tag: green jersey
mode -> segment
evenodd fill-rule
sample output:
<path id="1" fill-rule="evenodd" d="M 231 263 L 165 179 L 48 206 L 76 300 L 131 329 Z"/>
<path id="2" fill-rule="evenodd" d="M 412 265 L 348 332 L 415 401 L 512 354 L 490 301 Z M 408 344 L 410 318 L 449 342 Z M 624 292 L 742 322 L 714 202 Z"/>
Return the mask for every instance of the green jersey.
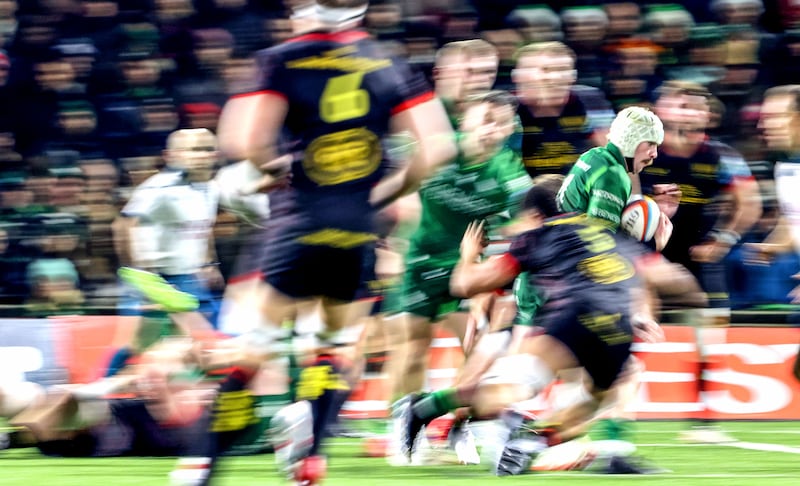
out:
<path id="1" fill-rule="evenodd" d="M 534 319 L 538 311 L 544 303 L 544 299 L 540 290 L 534 285 L 529 282 L 528 272 L 524 272 L 516 277 L 513 288 L 513 292 L 517 308 L 516 314 L 512 322 L 515 325 L 530 326 L 534 326 Z"/>
<path id="2" fill-rule="evenodd" d="M 469 223 L 505 212 L 515 214 L 518 210 L 522 199 L 532 184 L 518 156 L 514 151 L 504 148 L 485 163 L 467 166 L 462 158 L 442 168 L 422 185 L 419 192 L 422 204 L 422 212 L 419 226 L 410 239 L 409 261 L 424 256 L 439 259 L 444 265 L 454 265 L 459 259 L 459 243 Z"/>
<path id="3" fill-rule="evenodd" d="M 612 230 L 619 227 L 622 212 L 631 194 L 631 182 L 623 156 L 617 147 L 610 143 L 605 147 L 596 147 L 584 153 L 575 163 L 567 175 L 557 197 L 558 209 L 563 212 L 581 212 L 593 217 L 608 221 L 612 224 Z"/>

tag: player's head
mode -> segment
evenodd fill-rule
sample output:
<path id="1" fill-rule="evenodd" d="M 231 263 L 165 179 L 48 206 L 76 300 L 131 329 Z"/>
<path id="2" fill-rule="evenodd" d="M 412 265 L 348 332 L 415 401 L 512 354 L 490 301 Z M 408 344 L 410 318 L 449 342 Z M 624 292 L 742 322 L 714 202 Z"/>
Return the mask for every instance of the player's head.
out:
<path id="1" fill-rule="evenodd" d="M 544 219 L 559 215 L 556 198 L 564 180 L 564 176 L 560 174 L 546 174 L 536 177 L 533 181 L 533 187 L 529 190 L 524 199 L 522 205 L 523 214 Z"/>
<path id="2" fill-rule="evenodd" d="M 658 95 L 654 108 L 655 111 L 664 124 L 667 145 L 672 146 L 697 145 L 705 139 L 705 132 L 711 120 L 712 113 L 710 100 L 712 96 L 706 87 L 701 84 L 689 81 L 671 80 L 661 85 L 657 91 Z"/>
<path id="3" fill-rule="evenodd" d="M 540 105 L 563 105 L 567 101 L 571 87 L 577 79 L 577 72 L 575 68 L 576 57 L 574 51 L 564 43 L 556 41 L 529 44 L 519 49 L 516 54 L 516 64 L 511 76 L 518 94 L 524 102 Z"/>
<path id="4" fill-rule="evenodd" d="M 437 94 L 446 102 L 455 104 L 461 102 L 468 96 L 485 92 L 492 88 L 496 78 L 499 62 L 499 58 L 497 50 L 493 45 L 481 39 L 471 39 L 473 40 L 457 41 L 446 44 L 437 51 L 435 65 L 432 72 Z"/>
<path id="5" fill-rule="evenodd" d="M 784 85 L 771 88 L 765 92 L 758 125 L 767 148 L 772 151 L 790 154 L 800 151 L 800 85 Z"/>
<path id="6" fill-rule="evenodd" d="M 301 3 L 293 9 L 292 20 L 294 21 L 296 30 L 307 30 L 317 28 L 325 28 L 334 30 L 351 27 L 363 20 L 369 4 L 369 0 L 312 0 Z"/>
<path id="7" fill-rule="evenodd" d="M 210 179 L 219 157 L 217 138 L 212 132 L 205 128 L 178 129 L 168 136 L 163 156 L 168 167 L 185 171 L 190 180 L 203 181 Z"/>
<path id="8" fill-rule="evenodd" d="M 467 98 L 464 103 L 464 111 L 458 128 L 463 135 L 461 141 L 461 148 L 465 157 L 476 162 L 485 160 L 499 151 L 515 130 L 517 101 L 515 97 L 506 91 L 494 90 L 481 94 L 473 95 Z"/>
<path id="9" fill-rule="evenodd" d="M 639 173 L 646 167 L 652 164 L 657 155 L 657 148 L 664 140 L 664 128 L 662 122 L 656 114 L 645 108 L 637 106 L 630 106 L 620 111 L 616 116 L 609 129 L 608 140 L 619 149 L 626 161 L 628 172 Z"/>

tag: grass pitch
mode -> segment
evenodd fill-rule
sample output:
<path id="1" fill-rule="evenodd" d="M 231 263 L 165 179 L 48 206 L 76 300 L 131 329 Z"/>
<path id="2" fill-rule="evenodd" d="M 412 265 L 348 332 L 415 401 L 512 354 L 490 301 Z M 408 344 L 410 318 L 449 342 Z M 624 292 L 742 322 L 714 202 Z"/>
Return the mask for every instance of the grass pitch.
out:
<path id="1" fill-rule="evenodd" d="M 364 457 L 361 441 L 356 439 L 337 439 L 328 444 L 329 462 L 328 478 L 323 484 L 333 486 L 457 486 L 495 484 L 510 486 L 543 482 L 550 484 L 588 484 L 600 486 L 621 484 L 737 486 L 766 485 L 771 486 L 800 484 L 800 422 L 726 422 L 722 427 L 741 442 L 728 445 L 689 445 L 678 442 L 677 434 L 687 426 L 680 422 L 641 422 L 636 425 L 638 453 L 673 472 L 655 476 L 610 476 L 580 472 L 536 473 L 518 477 L 494 478 L 481 467 L 450 465 L 391 467 L 382 459 Z M 116 458 L 64 459 L 43 457 L 34 449 L 13 449 L 0 452 L 0 486 L 112 486 L 121 485 L 144 486 L 167 486 L 167 475 L 175 461 L 170 458 Z M 276 471 L 271 455 L 224 458 L 216 486 L 238 486 L 288 484 Z"/>

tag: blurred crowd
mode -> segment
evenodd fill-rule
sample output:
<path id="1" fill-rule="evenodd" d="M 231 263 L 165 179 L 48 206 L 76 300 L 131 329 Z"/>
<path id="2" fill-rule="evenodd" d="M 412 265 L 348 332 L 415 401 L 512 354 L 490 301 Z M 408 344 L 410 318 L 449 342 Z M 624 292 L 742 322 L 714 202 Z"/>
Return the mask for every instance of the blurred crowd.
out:
<path id="1" fill-rule="evenodd" d="M 21 304 L 31 316 L 115 306 L 120 293 L 115 273 L 118 264 L 111 227 L 133 188 L 163 167 L 162 153 L 168 135 L 178 128 L 215 128 L 223 105 L 254 73 L 253 53 L 283 40 L 291 33 L 288 18 L 293 0 L 0 0 L 0 252 L 0 302 L 19 316 Z M 517 0 L 372 0 L 366 16 L 365 29 L 430 77 L 438 48 L 451 41 L 481 38 L 495 45 L 501 58 L 496 88 L 513 90 L 511 76 L 516 49 L 531 42 L 561 40 L 576 52 L 577 83 L 601 89 L 616 110 L 631 104 L 652 104 L 655 89 L 667 80 L 689 80 L 705 85 L 714 96 L 714 125 L 708 133 L 739 150 L 760 184 L 765 214 L 744 241 L 761 241 L 775 223 L 772 165 L 764 149 L 756 127 L 763 91 L 774 85 L 800 83 L 800 7 L 786 0 L 723 0 L 658 3 L 649 2 L 551 1 L 534 5 Z M 728 256 L 733 307 L 786 303 L 798 265 L 796 255 L 789 253 L 771 262 L 770 266 L 749 264 L 741 249 Z M 220 215 L 215 228 L 217 251 L 224 277 L 236 254 L 241 226 L 233 216 Z"/>

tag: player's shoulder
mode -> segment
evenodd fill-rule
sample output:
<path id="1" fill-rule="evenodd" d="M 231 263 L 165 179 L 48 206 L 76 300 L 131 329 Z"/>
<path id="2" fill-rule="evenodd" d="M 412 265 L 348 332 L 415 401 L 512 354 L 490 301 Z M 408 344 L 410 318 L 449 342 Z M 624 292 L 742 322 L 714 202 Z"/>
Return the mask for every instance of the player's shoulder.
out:
<path id="1" fill-rule="evenodd" d="M 274 55 L 287 54 L 312 50 L 326 51 L 348 46 L 353 46 L 357 45 L 362 46 L 377 44 L 372 36 L 366 31 L 354 29 L 334 32 L 319 31 L 306 33 L 293 36 L 278 44 L 266 48 L 261 51 L 267 55 Z"/>
<path id="2" fill-rule="evenodd" d="M 182 171 L 170 169 L 165 169 L 153 175 L 144 181 L 138 188 L 143 189 L 160 189 L 184 185 L 186 184 L 184 173 Z"/>
<path id="3" fill-rule="evenodd" d="M 615 157 L 607 147 L 597 146 L 588 150 L 581 155 L 572 167 L 571 172 L 588 172 L 600 168 L 604 168 L 615 163 Z"/>
<path id="4" fill-rule="evenodd" d="M 598 106 L 602 105 L 603 107 L 610 106 L 603 91 L 598 88 L 592 86 L 576 84 L 570 87 L 570 94 L 571 98 L 589 108 L 595 108 Z"/>
<path id="5" fill-rule="evenodd" d="M 728 144 L 719 140 L 712 138 L 706 138 L 703 143 L 702 150 L 718 157 L 733 157 L 742 158 L 742 155 L 735 148 Z"/>

